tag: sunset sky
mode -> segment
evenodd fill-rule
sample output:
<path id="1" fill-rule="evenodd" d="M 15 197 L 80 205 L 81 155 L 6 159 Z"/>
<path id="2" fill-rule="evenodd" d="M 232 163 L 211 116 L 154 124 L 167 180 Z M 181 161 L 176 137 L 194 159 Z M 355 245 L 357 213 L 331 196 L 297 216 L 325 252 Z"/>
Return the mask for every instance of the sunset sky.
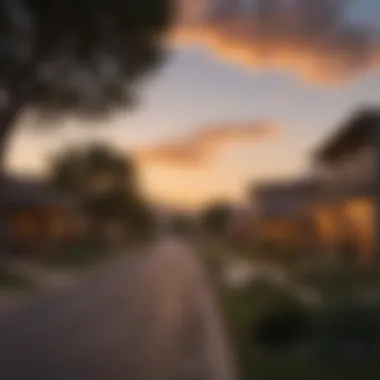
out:
<path id="1" fill-rule="evenodd" d="M 307 170 L 309 153 L 351 113 L 361 106 L 380 106 L 380 28 L 376 21 L 380 20 L 380 0 L 353 0 L 351 7 L 337 6 L 345 0 L 272 0 L 240 1 L 218 1 L 222 6 L 212 11 L 206 11 L 205 0 L 179 0 L 183 6 L 178 21 L 170 34 L 170 53 L 164 65 L 145 83 L 140 95 L 140 106 L 131 113 L 119 114 L 96 128 L 90 128 L 79 121 L 68 120 L 58 130 L 35 130 L 28 116 L 22 120 L 11 144 L 9 155 L 9 167 L 20 172 L 43 173 L 53 153 L 67 145 L 94 140 L 106 141 L 122 151 L 135 157 L 140 169 L 144 190 L 154 201 L 187 207 L 195 207 L 214 198 L 242 199 L 249 183 L 267 179 L 302 174 Z"/>

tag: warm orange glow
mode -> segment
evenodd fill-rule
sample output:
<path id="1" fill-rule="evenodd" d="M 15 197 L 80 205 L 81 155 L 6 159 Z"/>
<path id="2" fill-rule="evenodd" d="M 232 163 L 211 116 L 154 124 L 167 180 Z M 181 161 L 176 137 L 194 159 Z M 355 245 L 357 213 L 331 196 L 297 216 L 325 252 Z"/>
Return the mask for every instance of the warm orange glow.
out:
<path id="1" fill-rule="evenodd" d="M 25 212 L 17 214 L 12 217 L 12 226 L 13 236 L 17 238 L 28 239 L 34 239 L 38 234 L 38 228 L 35 215 L 31 212 Z"/>
<path id="2" fill-rule="evenodd" d="M 301 243 L 303 238 L 300 223 L 296 220 L 275 220 L 273 221 L 261 221 L 259 224 L 259 229 L 258 233 L 260 237 L 267 241 L 286 246 L 296 246 Z"/>
<path id="3" fill-rule="evenodd" d="M 316 207 L 313 214 L 322 248 L 336 254 L 342 238 L 349 236 L 354 243 L 356 240 L 359 257 L 364 263 L 370 260 L 373 252 L 374 214 L 373 213 L 373 202 L 369 199 L 361 198 L 359 199 L 353 199 L 343 200 L 338 204 L 334 204 Z"/>
<path id="4" fill-rule="evenodd" d="M 229 62 L 240 64 L 247 68 L 281 69 L 299 76 L 308 82 L 321 83 L 333 83 L 353 78 L 370 70 L 378 69 L 380 65 L 380 42 L 377 34 L 370 26 L 353 24 L 345 16 L 348 2 L 334 2 L 335 7 L 326 2 L 315 2 L 309 6 L 304 6 L 304 0 L 271 2 L 265 10 L 259 5 L 249 8 L 238 1 L 221 2 L 213 2 L 213 7 L 209 7 L 210 3 L 204 0 L 179 0 L 180 7 L 177 23 L 170 36 L 170 42 L 179 45 L 204 45 L 217 56 Z"/>
<path id="5" fill-rule="evenodd" d="M 206 126 L 196 133 L 181 140 L 140 149 L 135 154 L 136 159 L 141 163 L 172 165 L 184 167 L 194 167 L 201 166 L 214 156 L 216 150 L 234 142 L 256 142 L 278 136 L 283 127 L 272 122 L 258 121 L 241 125 L 233 124 L 228 124 L 212 126 Z"/>

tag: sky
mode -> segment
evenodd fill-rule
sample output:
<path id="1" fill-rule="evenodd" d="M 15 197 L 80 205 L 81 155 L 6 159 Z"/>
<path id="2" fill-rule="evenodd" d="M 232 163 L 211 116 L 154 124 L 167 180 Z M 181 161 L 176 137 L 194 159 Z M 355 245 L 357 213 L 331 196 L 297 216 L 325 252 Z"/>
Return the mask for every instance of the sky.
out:
<path id="1" fill-rule="evenodd" d="M 43 174 L 49 166 L 52 156 L 67 146 L 95 141 L 106 141 L 124 154 L 135 157 L 137 163 L 144 192 L 152 201 L 184 208 L 195 208 L 214 200 L 244 200 L 251 185 L 261 181 L 303 175 L 312 169 L 311 153 L 353 112 L 361 107 L 380 106 L 380 31 L 376 22 L 380 19 L 380 0 L 354 0 L 348 8 L 340 4 L 346 0 L 242 0 L 218 0 L 218 7 L 209 7 L 211 0 L 178 0 L 180 5 L 176 23 L 168 37 L 168 56 L 163 66 L 144 82 L 139 93 L 139 104 L 135 110 L 122 112 L 94 126 L 72 119 L 57 122 L 54 128 L 38 128 L 37 122 L 27 114 L 21 121 L 9 147 L 8 165 L 10 170 L 31 174 Z"/>

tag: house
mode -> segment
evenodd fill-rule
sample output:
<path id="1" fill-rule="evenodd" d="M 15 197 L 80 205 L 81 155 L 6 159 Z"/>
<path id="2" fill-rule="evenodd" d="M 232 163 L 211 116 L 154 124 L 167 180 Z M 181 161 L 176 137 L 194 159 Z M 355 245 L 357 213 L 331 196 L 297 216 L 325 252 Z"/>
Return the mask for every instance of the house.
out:
<path id="1" fill-rule="evenodd" d="M 318 148 L 313 158 L 316 174 L 321 182 L 321 188 L 312 210 L 313 219 L 317 230 L 320 247 L 331 260 L 340 260 L 371 262 L 376 251 L 379 251 L 379 242 L 376 242 L 375 225 L 377 219 L 376 214 L 380 215 L 379 200 L 379 190 L 380 173 L 379 169 L 380 145 L 380 109 L 367 109 L 355 114 L 348 120 L 329 138 Z"/>
<path id="2" fill-rule="evenodd" d="M 52 246 L 66 242 L 76 237 L 81 233 L 82 223 L 78 206 L 73 199 L 66 195 L 61 194 L 50 186 L 43 182 L 35 179 L 7 176 L 1 181 L 4 187 L 2 192 L 5 202 L 4 206 L 6 225 L 6 233 L 9 249 L 13 252 L 39 252 Z"/>
<path id="3" fill-rule="evenodd" d="M 300 179 L 262 183 L 255 186 L 252 193 L 252 200 L 256 208 L 256 218 L 257 218 L 255 235 L 261 240 L 273 246 L 293 248 L 313 244 L 314 232 L 310 217 L 310 208 L 315 195 L 318 189 L 318 183 L 313 179 L 304 178 L 306 179 Z"/>

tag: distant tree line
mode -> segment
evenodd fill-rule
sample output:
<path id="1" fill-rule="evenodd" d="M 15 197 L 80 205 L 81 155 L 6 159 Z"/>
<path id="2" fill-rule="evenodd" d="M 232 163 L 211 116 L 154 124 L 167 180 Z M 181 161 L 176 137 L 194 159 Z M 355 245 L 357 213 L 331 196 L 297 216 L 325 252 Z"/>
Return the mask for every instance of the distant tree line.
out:
<path id="1" fill-rule="evenodd" d="M 233 207 L 229 203 L 223 202 L 218 202 L 209 205 L 201 212 L 199 218 L 202 229 L 209 235 L 216 237 L 225 237 L 228 232 L 228 228 L 233 212 Z"/>

